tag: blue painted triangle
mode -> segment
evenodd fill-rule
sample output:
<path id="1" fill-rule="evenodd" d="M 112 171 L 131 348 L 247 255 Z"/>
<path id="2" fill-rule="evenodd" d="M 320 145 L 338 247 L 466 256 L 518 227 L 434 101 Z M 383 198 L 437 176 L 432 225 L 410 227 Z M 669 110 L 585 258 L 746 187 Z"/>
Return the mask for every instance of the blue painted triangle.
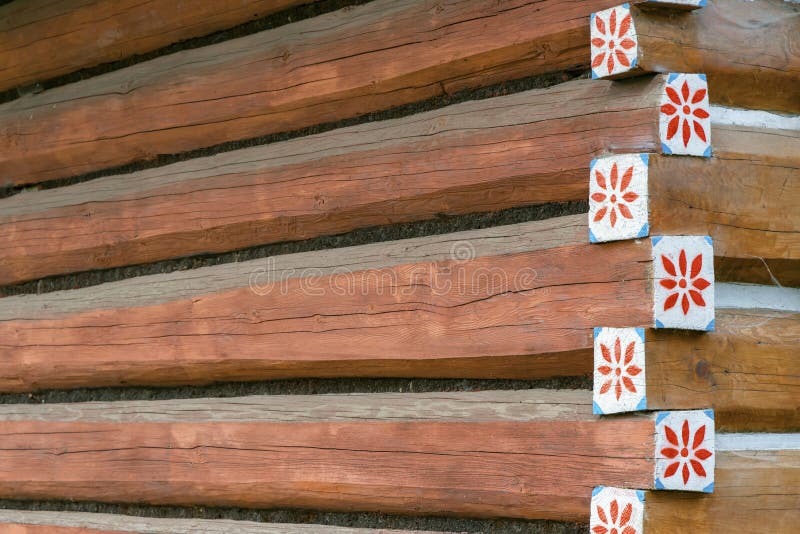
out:
<path id="1" fill-rule="evenodd" d="M 715 329 L 715 319 L 713 319 L 706 325 L 705 330 L 706 331 L 714 331 Z"/>
<path id="2" fill-rule="evenodd" d="M 645 153 L 638 154 L 645 165 L 649 165 L 649 154 Z"/>
<path id="3" fill-rule="evenodd" d="M 655 246 L 662 240 L 664 236 L 653 236 L 651 237 L 652 245 Z"/>
<path id="4" fill-rule="evenodd" d="M 656 416 L 656 424 L 658 424 L 672 412 L 663 411 L 662 412 L 658 412 Z"/>
<path id="5" fill-rule="evenodd" d="M 657 318 L 655 321 L 655 327 L 658 328 L 665 328 L 664 324 L 659 320 Z"/>
<path id="6" fill-rule="evenodd" d="M 708 82 L 707 81 L 707 77 L 706 74 L 702 73 L 700 73 L 696 75 L 704 81 Z M 705 5 L 705 0 L 703 0 L 703 2 L 699 5 Z"/>
<path id="7" fill-rule="evenodd" d="M 703 492 L 708 493 L 713 493 L 714 491 L 714 482 L 712 482 L 702 490 Z"/>
<path id="8" fill-rule="evenodd" d="M 661 481 L 660 479 L 656 478 L 655 483 L 655 488 L 659 490 L 661 490 L 665 489 L 665 487 Z"/>
<path id="9" fill-rule="evenodd" d="M 635 409 L 635 411 L 641 411 L 646 410 L 646 396 L 644 396 L 637 405 Z"/>
<path id="10" fill-rule="evenodd" d="M 703 157 L 709 158 L 712 154 L 712 147 L 709 145 L 706 149 L 703 154 Z"/>
<path id="11" fill-rule="evenodd" d="M 713 247 L 713 238 L 710 236 L 703 236 L 705 241 L 710 245 Z"/>
<path id="12" fill-rule="evenodd" d="M 712 409 L 707 409 L 703 411 L 712 421 L 715 420 L 714 410 Z"/>
<path id="13" fill-rule="evenodd" d="M 669 155 L 673 154 L 672 153 L 672 150 L 664 143 L 662 141 L 662 153 Z"/>
<path id="14" fill-rule="evenodd" d="M 602 331 L 602 327 L 594 327 L 593 332 L 593 338 L 596 339 L 601 332 Z"/>
<path id="15" fill-rule="evenodd" d="M 642 490 L 636 490 L 636 494 L 639 501 L 641 502 L 645 502 L 645 492 Z"/>
<path id="16" fill-rule="evenodd" d="M 679 75 L 679 73 L 669 73 L 667 81 L 668 83 L 672 83 Z"/>
<path id="17" fill-rule="evenodd" d="M 624 3 L 620 6 L 627 9 L 631 8 L 630 7 L 630 4 L 628 3 Z"/>
<path id="18" fill-rule="evenodd" d="M 598 243 L 599 241 L 593 233 L 591 229 L 589 229 L 589 241 L 592 243 Z"/>
<path id="19" fill-rule="evenodd" d="M 629 70 L 635 68 L 637 64 L 638 57 L 634 57 L 630 63 L 631 63 L 629 69 Z"/>
<path id="20" fill-rule="evenodd" d="M 598 158 L 593 158 L 590 163 L 590 171 L 593 170 L 598 161 Z"/>
<path id="21" fill-rule="evenodd" d="M 600 493 L 605 487 L 605 486 L 600 485 L 602 486 L 596 486 L 592 491 L 592 495 L 593 497 Z"/>
<path id="22" fill-rule="evenodd" d="M 649 233 L 649 225 L 648 223 L 644 223 L 642 227 L 637 234 L 636 237 L 641 238 L 646 237 Z"/>
<path id="23" fill-rule="evenodd" d="M 635 329 L 636 333 L 638 334 L 642 341 L 643 342 L 645 342 L 645 332 L 644 328 L 638 327 L 636 328 Z"/>
<path id="24" fill-rule="evenodd" d="M 598 415 L 603 415 L 604 413 L 603 411 L 596 402 L 593 401 L 593 414 Z"/>
<path id="25" fill-rule="evenodd" d="M 593 68 L 591 71 L 591 78 L 594 79 L 599 79 L 600 77 L 600 75 L 599 77 Z"/>

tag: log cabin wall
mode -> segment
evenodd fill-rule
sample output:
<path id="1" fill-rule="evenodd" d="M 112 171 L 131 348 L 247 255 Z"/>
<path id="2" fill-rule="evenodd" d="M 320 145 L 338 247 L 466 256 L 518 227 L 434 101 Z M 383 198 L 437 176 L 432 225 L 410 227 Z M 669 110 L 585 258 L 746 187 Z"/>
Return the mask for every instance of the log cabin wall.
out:
<path id="1" fill-rule="evenodd" d="M 792 532 L 800 518 L 800 52 L 800 6 L 779 0 L 532 1 L 528 0 L 233 0 L 178 3 L 161 0 L 14 0 L 0 4 L 0 529 L 13 533 L 225 532 L 349 534 L 463 532 Z"/>

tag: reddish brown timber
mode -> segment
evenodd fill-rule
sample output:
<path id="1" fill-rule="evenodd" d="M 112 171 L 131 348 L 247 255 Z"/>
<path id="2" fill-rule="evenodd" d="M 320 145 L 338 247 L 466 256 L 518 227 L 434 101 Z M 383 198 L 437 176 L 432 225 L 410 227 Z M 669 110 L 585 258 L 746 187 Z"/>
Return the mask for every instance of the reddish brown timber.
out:
<path id="1" fill-rule="evenodd" d="M 311 0 L 207 0 L 193 1 L 189 10 L 181 4 L 167 0 L 153 0 L 143 3 L 132 0 L 27 0 L 23 2 L 13 2 L 0 7 L 0 91 L 52 78 L 85 68 L 149 52 L 176 42 L 217 32 Z"/>
<path id="2" fill-rule="evenodd" d="M 582 80 L 494 99 L 469 102 L 402 119 L 360 125 L 300 139 L 232 152 L 130 174 L 107 177 L 68 187 L 20 194 L 0 201 L 0 284 L 9 284 L 50 275 L 150 262 L 199 253 L 216 253 L 262 244 L 330 235 L 372 225 L 408 222 L 445 214 L 490 211 L 522 205 L 585 199 L 589 162 L 593 156 L 609 151 L 658 151 L 658 111 L 665 78 L 658 76 L 622 83 Z"/>
<path id="3" fill-rule="evenodd" d="M 645 326 L 652 324 L 650 240 L 615 243 L 600 247 L 586 243 L 585 217 L 579 216 L 469 233 L 479 243 L 461 242 L 462 234 L 437 235 L 435 257 L 471 255 L 484 240 L 483 250 L 497 255 L 402 264 L 402 256 L 390 258 L 392 248 L 414 248 L 414 240 L 369 248 L 355 247 L 308 255 L 303 267 L 320 268 L 320 259 L 328 257 L 331 275 L 315 270 L 286 273 L 267 262 L 253 261 L 233 268 L 243 274 L 224 290 L 214 291 L 214 277 L 223 277 L 228 265 L 170 276 L 162 294 L 126 299 L 118 292 L 103 304 L 92 295 L 102 296 L 104 286 L 64 292 L 62 301 L 73 313 L 61 313 L 55 293 L 33 303 L 32 296 L 0 298 L 3 320 L 0 324 L 1 389 L 6 391 L 134 384 L 185 384 L 305 376 L 501 376 L 509 373 L 531 377 L 584 374 L 591 369 L 591 328 L 598 324 Z M 381 259 L 368 270 L 351 270 L 348 266 L 373 249 Z M 185 294 L 181 280 L 186 276 L 199 279 L 204 288 Z M 527 360 L 524 371 L 512 363 Z M 504 237 L 491 243 L 492 234 Z"/>
<path id="4" fill-rule="evenodd" d="M 651 3 L 616 8 L 613 36 L 609 10 L 592 20 L 592 56 L 595 75 L 615 77 L 637 75 L 643 72 L 694 72 L 707 74 L 712 103 L 745 108 L 773 110 L 796 113 L 800 112 L 800 92 L 797 88 L 800 72 L 800 7 L 789 2 L 758 0 L 750 2 L 738 0 L 715 0 L 705 7 L 691 12 L 654 9 Z M 633 23 L 622 25 L 629 13 Z M 614 60 L 608 60 L 609 53 L 614 54 Z M 609 52 L 609 41 L 615 42 Z"/>
<path id="5" fill-rule="evenodd" d="M 155 423 L 153 417 L 162 412 L 158 401 L 148 402 L 149 422 L 135 422 L 124 417 L 115 423 L 81 421 L 81 404 L 69 407 L 76 415 L 71 422 L 40 420 L 34 413 L 25 421 L 0 420 L 4 451 L 0 458 L 0 496 L 21 499 L 69 499 L 105 502 L 144 502 L 162 504 L 301 508 L 488 517 L 498 516 L 576 521 L 586 521 L 592 488 L 601 483 L 640 488 L 653 488 L 655 429 L 653 417 L 635 415 L 603 420 L 593 417 L 585 391 L 543 392 L 552 402 L 533 413 L 510 416 L 504 409 L 538 399 L 541 390 L 502 392 L 499 403 L 486 402 L 486 394 L 473 401 L 471 393 L 449 394 L 459 414 L 443 413 L 426 420 L 415 419 L 416 411 L 436 414 L 441 393 L 413 394 L 416 405 L 409 410 L 397 410 L 380 395 L 313 396 L 320 409 L 330 413 L 310 422 L 305 415 L 292 422 L 293 397 L 276 397 L 269 411 L 254 412 L 248 420 L 236 416 L 237 422 L 219 422 L 213 412 L 196 413 L 192 422 L 174 421 L 167 412 Z M 235 414 L 234 400 L 247 404 L 247 398 L 221 399 Z M 394 412 L 390 417 L 381 414 L 384 408 Z"/>

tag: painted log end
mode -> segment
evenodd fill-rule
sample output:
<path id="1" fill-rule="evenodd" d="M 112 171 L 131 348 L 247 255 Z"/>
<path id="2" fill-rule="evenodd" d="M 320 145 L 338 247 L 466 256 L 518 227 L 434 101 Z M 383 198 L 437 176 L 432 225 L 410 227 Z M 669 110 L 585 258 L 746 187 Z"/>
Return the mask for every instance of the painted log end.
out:
<path id="1" fill-rule="evenodd" d="M 669 73 L 661 98 L 659 112 L 659 137 L 662 153 L 669 155 L 684 155 L 704 157 L 711 157 L 712 152 L 710 127 L 711 125 L 707 78 L 705 74 Z"/>
<path id="2" fill-rule="evenodd" d="M 595 159 L 590 163 L 589 192 L 589 241 L 595 243 L 646 237 L 649 235 L 648 154 L 618 154 Z"/>
<path id="3" fill-rule="evenodd" d="M 601 327 L 594 329 L 594 354 L 593 413 L 600 415 L 645 410 L 646 406 L 645 332 L 643 328 L 619 328 Z"/>
<path id="4" fill-rule="evenodd" d="M 590 19 L 591 74 L 593 79 L 604 78 L 620 78 L 634 75 L 641 72 L 638 66 L 638 39 L 629 4 L 628 3 L 591 14 Z"/>
<path id="5" fill-rule="evenodd" d="M 643 530 L 645 499 L 645 491 L 603 486 L 596 486 L 592 493 L 590 519 L 590 531 L 594 534 L 608 534 L 614 531 L 629 534 L 641 534 Z"/>
<path id="6" fill-rule="evenodd" d="M 705 410 L 671 411 L 657 412 L 655 422 L 655 460 L 654 489 L 659 490 L 673 490 L 714 493 L 714 474 L 716 454 L 715 445 L 715 426 L 713 410 Z"/>

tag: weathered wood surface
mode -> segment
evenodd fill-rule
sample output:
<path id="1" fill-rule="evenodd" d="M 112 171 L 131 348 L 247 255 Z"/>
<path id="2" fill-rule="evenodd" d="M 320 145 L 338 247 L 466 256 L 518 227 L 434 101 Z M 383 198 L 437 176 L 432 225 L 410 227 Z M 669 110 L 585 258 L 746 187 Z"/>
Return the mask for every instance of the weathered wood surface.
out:
<path id="1" fill-rule="evenodd" d="M 710 235 L 714 238 L 715 274 L 718 280 L 772 284 L 776 281 L 783 286 L 800 286 L 800 201 L 800 130 L 770 130 L 715 124 L 713 134 L 713 158 L 672 157 L 656 155 L 650 158 L 649 181 L 651 233 L 655 235 L 685 234 Z"/>
<path id="2" fill-rule="evenodd" d="M 0 457 L 0 496 L 21 499 L 63 499 L 268 507 L 292 506 L 319 509 L 376 511 L 392 513 L 450 514 L 572 520 L 586 520 L 592 487 L 601 483 L 647 488 L 653 485 L 654 420 L 639 415 L 602 420 L 586 415 L 570 416 L 556 415 L 517 421 L 395 421 L 390 417 L 377 421 L 345 422 L 227 422 L 99 423 L 36 421 L 0 421 L 4 452 Z M 378 399 L 362 396 L 363 410 L 374 410 Z M 334 399 L 321 399 L 332 410 L 336 408 Z M 565 399 L 570 405 L 575 394 L 565 391 Z M 150 411 L 159 411 L 158 402 L 151 402 Z M 527 392 L 533 400 L 538 391 Z"/>
<path id="3" fill-rule="evenodd" d="M 27 0 L 0 6 L 0 91 L 56 77 L 82 69 L 152 51 L 176 42 L 213 33 L 256 19 L 295 5 L 309 3 L 314 0 L 207 0 L 193 1 L 189 10 L 181 4 L 167 0 L 153 0 L 143 3 L 132 0 L 112 0 L 108 1 L 88 0 Z"/>
<path id="4" fill-rule="evenodd" d="M 120 533 L 155 534 L 341 534 L 425 534 L 421 531 L 414 531 L 340 527 L 312 524 L 262 523 L 247 521 L 223 520 L 175 519 L 114 515 L 108 514 L 73 512 L 59 512 L 0 509 L 0 529 L 5 534 L 116 534 Z"/>
<path id="5" fill-rule="evenodd" d="M 587 65 L 588 61 L 588 16 L 592 11 L 613 5 L 614 0 L 592 0 L 587 2 L 515 0 L 491 4 L 480 0 L 456 1 L 378 0 L 350 9 L 342 10 L 222 43 L 170 55 L 36 95 L 24 97 L 0 106 L 0 155 L 0 175 L 6 183 L 23 184 L 76 175 L 166 153 L 176 153 L 239 139 L 292 130 L 429 98 L 466 87 Z"/>
<path id="6" fill-rule="evenodd" d="M 639 45 L 638 68 L 632 72 L 695 72 L 708 74 L 709 96 L 712 102 L 737 107 L 783 111 L 796 113 L 800 111 L 800 92 L 798 88 L 800 71 L 800 7 L 789 2 L 765 0 L 748 1 L 734 0 L 713 0 L 706 7 L 690 12 L 679 12 L 652 8 L 647 5 L 632 6 L 631 11 Z"/>
<path id="7" fill-rule="evenodd" d="M 465 103 L 406 118 L 351 127 L 314 136 L 199 159 L 132 174 L 112 176 L 64 188 L 27 193 L 0 200 L 0 285 L 56 274 L 150 262 L 192 254 L 221 252 L 267 243 L 304 239 L 374 225 L 407 222 L 447 214 L 488 211 L 529 204 L 585 199 L 588 195 L 587 177 L 590 158 L 606 151 L 631 152 L 658 150 L 658 108 L 665 81 L 661 76 L 624 83 L 582 80 L 499 98 Z"/>
<path id="8" fill-rule="evenodd" d="M 646 497 L 645 532 L 651 533 L 698 532 L 720 534 L 735 532 L 760 533 L 786 533 L 795 531 L 800 520 L 800 450 L 754 451 L 717 451 L 715 475 L 716 481 L 714 493 L 709 495 L 691 494 L 679 492 L 648 492 Z"/>
<path id="9" fill-rule="evenodd" d="M 133 384 L 186 384 L 228 380 L 251 380 L 297 376 L 485 376 L 503 373 L 511 364 L 527 356 L 529 377 L 584 374 L 592 365 L 585 352 L 591 345 L 591 328 L 602 322 L 611 326 L 645 326 L 652 323 L 650 242 L 613 243 L 602 247 L 585 244 L 559 246 L 515 254 L 402 265 L 361 271 L 302 277 L 251 286 L 249 279 L 234 289 L 147 306 L 92 310 L 49 319 L 17 319 L 0 323 L 0 354 L 5 364 L 0 375 L 0 388 L 5 391 Z M 18 300 L 2 299 L 1 306 L 13 306 Z M 499 358 L 497 366 L 485 365 L 494 358 Z M 536 236 L 550 242 L 552 236 Z"/>
<path id="10" fill-rule="evenodd" d="M 646 335 L 647 409 L 683 409 L 714 408 L 717 429 L 725 431 L 800 431 L 800 360 L 797 353 L 797 343 L 800 338 L 800 314 L 765 310 L 717 310 L 716 331 L 697 333 L 668 330 L 649 330 Z"/>

